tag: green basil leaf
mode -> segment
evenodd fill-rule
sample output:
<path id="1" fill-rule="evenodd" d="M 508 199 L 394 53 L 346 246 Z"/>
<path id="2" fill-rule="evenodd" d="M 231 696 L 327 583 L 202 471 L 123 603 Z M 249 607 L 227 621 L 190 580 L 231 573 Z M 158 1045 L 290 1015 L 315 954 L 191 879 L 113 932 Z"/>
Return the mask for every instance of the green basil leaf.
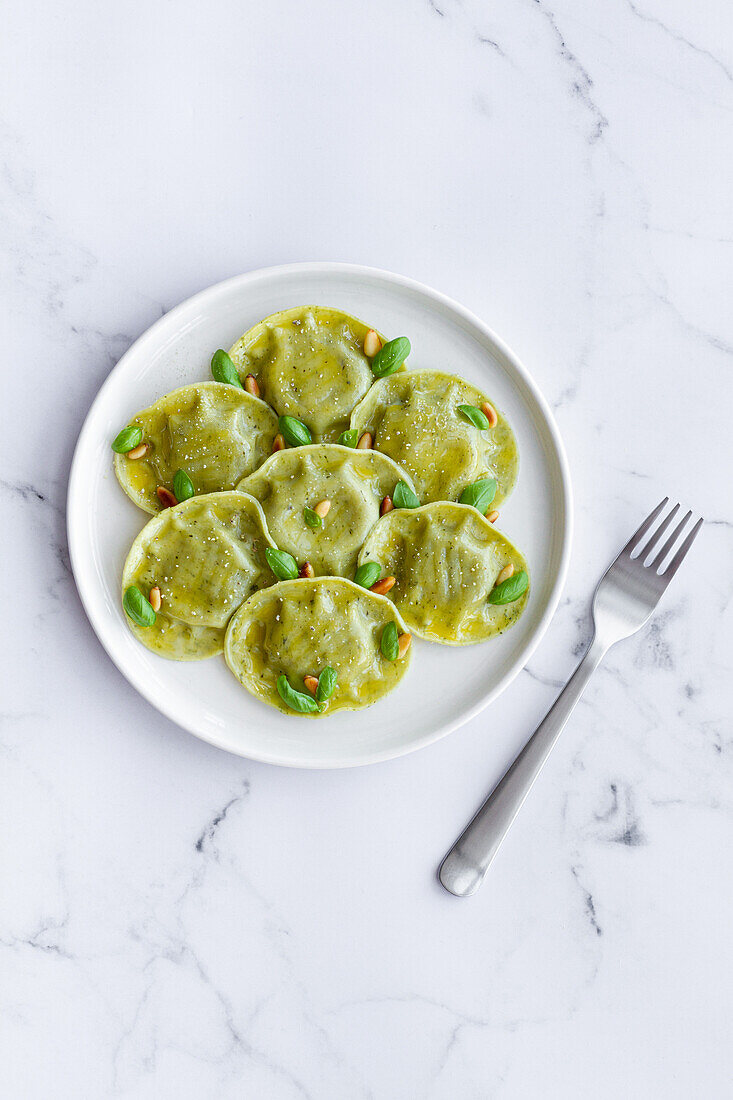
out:
<path id="1" fill-rule="evenodd" d="M 318 703 L 323 703 L 331 697 L 335 688 L 338 674 L 334 668 L 327 666 L 321 673 L 318 679 L 318 685 L 315 697 Z"/>
<path id="2" fill-rule="evenodd" d="M 112 450 L 117 453 L 124 454 L 138 446 L 142 440 L 142 429 L 137 426 L 127 426 L 121 430 L 114 440 L 111 445 Z"/>
<path id="3" fill-rule="evenodd" d="M 392 495 L 392 501 L 395 508 L 416 508 L 420 506 L 419 499 L 410 487 L 402 480 L 399 480 Z"/>
<path id="4" fill-rule="evenodd" d="M 408 357 L 411 351 L 409 338 L 402 336 L 389 341 L 382 347 L 371 362 L 371 370 L 375 377 L 380 378 L 390 375 L 396 371 Z"/>
<path id="5" fill-rule="evenodd" d="M 309 429 L 303 422 L 294 417 L 286 415 L 279 417 L 279 430 L 287 442 L 293 446 L 302 446 L 312 443 L 312 437 Z"/>
<path id="6" fill-rule="evenodd" d="M 148 600 L 136 586 L 131 586 L 126 589 L 123 598 L 123 607 L 129 618 L 141 627 L 150 627 L 156 622 L 156 614 Z"/>
<path id="7" fill-rule="evenodd" d="M 265 550 L 265 554 L 268 564 L 272 571 L 279 580 L 284 580 L 295 579 L 298 575 L 298 567 L 296 561 L 292 555 L 285 551 L 268 547 Z"/>
<path id="8" fill-rule="evenodd" d="M 243 388 L 239 374 L 233 362 L 227 352 L 222 349 L 218 349 L 214 354 L 211 361 L 211 372 L 214 380 Z"/>
<path id="9" fill-rule="evenodd" d="M 485 478 L 477 481 L 464 489 L 459 498 L 460 503 L 473 506 L 482 514 L 485 514 L 493 500 L 496 493 L 497 483 L 495 479 L 491 478 Z"/>
<path id="10" fill-rule="evenodd" d="M 490 427 L 489 420 L 481 409 L 475 406 L 468 404 L 457 406 L 457 411 L 461 414 L 477 428 L 481 430 L 488 430 Z"/>
<path id="11" fill-rule="evenodd" d="M 320 708 L 313 696 L 294 690 L 285 675 L 281 674 L 278 678 L 277 683 L 277 689 L 280 696 L 286 704 L 293 710 L 299 713 L 319 713 Z"/>
<path id="12" fill-rule="evenodd" d="M 367 561 L 357 568 L 354 578 L 354 582 L 359 585 L 368 589 L 380 578 L 381 572 L 381 565 L 373 561 Z"/>
<path id="13" fill-rule="evenodd" d="M 194 487 L 191 479 L 185 470 L 179 469 L 174 476 L 173 483 L 173 491 L 179 503 L 194 496 Z"/>
<path id="14" fill-rule="evenodd" d="M 507 579 L 495 587 L 488 596 L 488 602 L 495 605 L 505 604 L 519 599 L 527 589 L 528 585 L 528 576 L 526 572 L 522 570 Z"/>
<path id="15" fill-rule="evenodd" d="M 312 509 L 306 506 L 303 511 L 304 519 L 307 526 L 316 529 L 323 527 L 323 522 L 320 516 Z"/>
<path id="16" fill-rule="evenodd" d="M 357 444 L 359 436 L 359 433 L 357 429 L 351 429 L 342 432 L 338 439 L 338 443 L 351 448 L 355 448 Z"/>
<path id="17" fill-rule="evenodd" d="M 388 661 L 394 661 L 398 658 L 399 650 L 398 631 L 395 623 L 391 621 L 384 628 L 381 635 L 380 646 L 382 654 Z"/>

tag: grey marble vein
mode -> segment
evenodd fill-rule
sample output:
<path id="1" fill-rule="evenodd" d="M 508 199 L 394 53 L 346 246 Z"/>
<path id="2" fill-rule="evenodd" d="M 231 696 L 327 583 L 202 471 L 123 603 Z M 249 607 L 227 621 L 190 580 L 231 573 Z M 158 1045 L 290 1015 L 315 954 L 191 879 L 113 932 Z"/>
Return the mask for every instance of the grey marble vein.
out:
<path id="1" fill-rule="evenodd" d="M 691 42 L 684 36 L 670 27 L 657 17 L 644 12 L 631 0 L 626 0 L 629 8 L 637 18 L 656 27 L 673 40 L 693 52 L 713 63 L 729 82 L 733 82 L 733 71 L 710 51 Z"/>

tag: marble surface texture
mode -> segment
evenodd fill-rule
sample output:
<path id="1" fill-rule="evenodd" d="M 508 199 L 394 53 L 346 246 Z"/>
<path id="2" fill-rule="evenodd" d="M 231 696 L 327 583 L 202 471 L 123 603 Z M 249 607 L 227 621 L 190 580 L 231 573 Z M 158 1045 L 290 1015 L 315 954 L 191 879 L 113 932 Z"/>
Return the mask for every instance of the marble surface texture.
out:
<path id="1" fill-rule="evenodd" d="M 2 733 L 0 737 L 0 1094 L 13 1100 L 98 1097 L 406 1100 L 728 1098 L 731 1094 L 733 766 L 731 628 L 733 317 L 731 313 L 733 17 L 725 0 L 398 0 L 292 0 L 58 5 L 10 2 L 0 40 L 0 201 L 4 419 L 1 479 L 4 562 Z M 518 351 L 552 404 L 569 452 L 578 515 L 570 577 L 557 615 L 530 665 L 488 712 L 425 752 L 376 767 L 329 774 L 274 769 L 223 754 L 179 731 L 131 691 L 90 631 L 70 574 L 64 530 L 66 481 L 74 442 L 95 393 L 118 357 L 157 317 L 196 290 L 246 269 L 313 258 L 360 262 L 412 275 L 465 302 Z M 589 638 L 589 596 L 600 573 L 641 518 L 667 492 L 709 521 L 650 627 L 612 651 L 571 721 L 478 896 L 464 902 L 446 894 L 433 877 L 439 857 L 546 710 Z"/>

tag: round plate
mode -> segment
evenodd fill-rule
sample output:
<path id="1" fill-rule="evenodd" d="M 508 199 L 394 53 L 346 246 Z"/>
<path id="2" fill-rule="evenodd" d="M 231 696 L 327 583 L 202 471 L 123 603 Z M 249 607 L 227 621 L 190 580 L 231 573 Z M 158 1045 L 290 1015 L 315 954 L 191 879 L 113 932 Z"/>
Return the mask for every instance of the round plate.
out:
<path id="1" fill-rule="evenodd" d="M 287 766 L 325 768 L 359 765 L 394 757 L 426 745 L 469 720 L 498 695 L 524 665 L 541 638 L 558 603 L 567 568 L 572 526 L 571 490 L 566 458 L 551 412 L 525 368 L 489 328 L 457 303 L 409 278 L 356 265 L 316 263 L 271 268 L 236 277 L 201 292 L 169 312 L 136 341 L 111 372 L 90 409 L 78 441 L 70 475 L 67 518 L 71 561 L 82 602 L 100 641 L 124 676 L 154 707 L 187 730 L 217 746 L 246 757 Z M 110 441 L 135 413 L 178 386 L 210 378 L 209 363 L 214 349 L 231 346 L 244 331 L 269 314 L 299 304 L 332 306 L 363 319 L 388 335 L 408 334 L 412 344 L 411 367 L 448 369 L 481 387 L 506 414 L 519 440 L 520 468 L 516 489 L 502 508 L 498 525 L 527 557 L 532 583 L 530 601 L 518 624 L 501 636 L 481 645 L 453 648 L 415 640 L 411 668 L 401 686 L 373 707 L 312 722 L 288 717 L 260 703 L 241 688 L 221 658 L 182 664 L 159 658 L 139 644 L 128 629 L 120 599 L 120 577 L 128 548 L 148 517 L 124 495 L 113 474 Z"/>

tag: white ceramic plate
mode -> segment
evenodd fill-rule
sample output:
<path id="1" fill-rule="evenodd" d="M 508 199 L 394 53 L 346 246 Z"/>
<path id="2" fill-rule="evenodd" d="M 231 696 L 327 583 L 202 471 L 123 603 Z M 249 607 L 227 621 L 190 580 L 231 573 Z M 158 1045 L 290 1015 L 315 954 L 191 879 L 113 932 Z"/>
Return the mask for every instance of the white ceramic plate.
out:
<path id="1" fill-rule="evenodd" d="M 247 757 L 288 766 L 326 768 L 359 765 L 398 756 L 428 744 L 469 720 L 498 696 L 526 662 L 545 631 L 558 602 L 567 569 L 572 527 L 572 502 L 566 458 L 551 412 L 525 368 L 490 329 L 464 308 L 435 291 L 405 277 L 355 265 L 320 263 L 269 268 L 234 278 L 199 293 L 161 318 L 130 348 L 110 374 L 89 411 L 77 445 L 70 476 L 67 518 L 71 561 L 82 602 L 101 643 L 124 676 L 153 706 L 184 728 L 212 744 Z M 519 440 L 520 468 L 517 485 L 497 523 L 527 557 L 532 581 L 531 597 L 521 621 L 503 635 L 484 644 L 454 649 L 416 640 L 409 674 L 394 692 L 371 708 L 315 721 L 287 717 L 255 700 L 236 681 L 221 658 L 182 664 L 159 658 L 139 644 L 127 628 L 120 600 L 120 576 L 129 545 L 148 517 L 128 500 L 114 478 L 110 442 L 133 414 L 177 386 L 208 378 L 212 351 L 230 346 L 250 326 L 275 311 L 306 303 L 337 307 L 364 320 L 391 336 L 407 334 L 412 342 L 411 368 L 437 368 L 458 374 L 482 387 L 506 414 Z"/>

